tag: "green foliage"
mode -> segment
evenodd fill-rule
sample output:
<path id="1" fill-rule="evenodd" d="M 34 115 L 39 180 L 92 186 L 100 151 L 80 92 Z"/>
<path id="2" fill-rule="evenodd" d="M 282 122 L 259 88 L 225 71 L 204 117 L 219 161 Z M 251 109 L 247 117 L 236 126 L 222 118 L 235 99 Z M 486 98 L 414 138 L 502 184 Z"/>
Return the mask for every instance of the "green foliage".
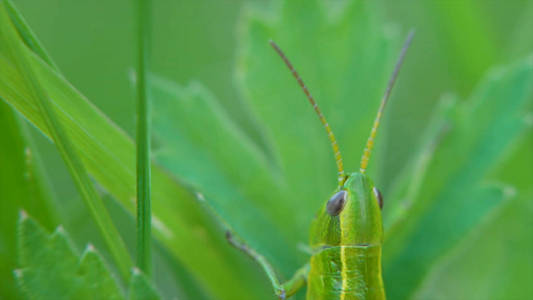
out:
<path id="1" fill-rule="evenodd" d="M 325 133 L 301 91 L 268 43 L 270 38 L 276 41 L 291 57 L 320 104 L 338 138 L 349 171 L 355 171 L 386 80 L 390 64 L 397 49 L 394 29 L 387 37 L 367 4 L 349 2 L 343 11 L 327 11 L 316 1 L 305 1 L 306 14 L 300 13 L 302 3 L 287 1 L 274 14 L 280 14 L 280 18 L 269 19 L 253 10 L 247 10 L 243 30 L 242 54 L 238 69 L 241 87 L 260 123 L 260 130 L 269 142 L 265 148 L 245 135 L 218 105 L 213 97 L 195 85 L 185 88 L 175 87 L 162 80 L 154 83 L 154 132 L 162 146 L 157 155 L 158 161 L 178 176 L 204 193 L 207 199 L 243 238 L 259 249 L 280 268 L 285 277 L 306 260 L 307 255 L 297 249 L 298 245 L 307 242 L 309 224 L 315 212 L 336 186 L 335 166 Z M 356 100 L 353 91 L 365 97 Z M 311 47 L 315 52 L 300 52 Z M 327 43 L 328 47 L 313 47 Z"/>
<path id="2" fill-rule="evenodd" d="M 489 215 L 483 225 L 471 233 L 448 254 L 440 259 L 417 290 L 414 299 L 452 299 L 457 298 L 480 299 L 527 299 L 533 294 L 533 289 L 528 280 L 533 274 L 533 262 L 531 255 L 533 248 L 533 241 L 529 237 L 531 233 L 533 207 L 531 201 L 533 195 L 529 193 L 505 204 L 495 212 Z"/>
<path id="3" fill-rule="evenodd" d="M 275 169 L 270 165 L 265 151 L 252 142 L 224 111 L 213 96 L 198 84 L 193 83 L 186 87 L 180 87 L 162 78 L 154 78 L 153 83 L 154 111 L 154 135 L 158 144 L 155 159 L 185 182 L 200 191 L 217 212 L 244 236 L 249 237 L 265 228 L 278 237 L 274 240 L 267 235 L 260 235 L 250 239 L 254 245 L 266 245 L 275 252 L 278 259 L 284 259 L 294 245 L 283 239 L 283 228 L 268 216 L 277 213 L 278 219 L 287 213 L 270 204 L 267 197 L 277 197 L 281 203 L 280 182 Z M 285 260 L 281 265 L 290 264 L 290 260 Z"/>
<path id="4" fill-rule="evenodd" d="M 30 96 L 34 98 L 39 112 L 43 118 L 46 127 L 49 131 L 51 136 L 68 168 L 80 193 L 106 242 L 123 276 L 128 277 L 128 268 L 131 264 L 130 258 L 123 241 L 115 227 L 101 199 L 95 189 L 84 166 L 82 165 L 63 128 L 59 123 L 54 112 L 49 103 L 47 94 L 41 86 L 26 56 L 24 47 L 18 43 L 12 41 L 17 39 L 15 31 L 6 26 L 2 34 L 10 47 L 6 47 L 6 52 L 13 54 L 17 53 L 12 61 L 15 68 L 22 76 L 27 85 Z M 3 10 L 0 13 L 2 19 L 9 19 L 7 11 Z M 11 9 L 11 12 L 17 12 Z"/>
<path id="5" fill-rule="evenodd" d="M 20 268 L 15 271 L 16 278 L 25 294 L 31 299 L 67 299 L 75 297 L 88 298 L 92 295 L 100 295 L 114 299 L 120 299 L 120 292 L 117 284 L 92 246 L 88 246 L 81 259 L 74 249 L 64 230 L 60 227 L 51 235 L 45 232 L 37 223 L 22 212 L 19 222 L 19 256 Z"/>
<path id="6" fill-rule="evenodd" d="M 290 249 L 305 241 L 310 218 L 335 187 L 335 168 L 325 134 L 298 87 L 279 59 L 266 43 L 270 37 L 283 47 L 317 99 L 337 136 L 349 170 L 355 170 L 374 114 L 386 75 L 385 63 L 391 60 L 396 39 L 388 38 L 373 10 L 358 2 L 348 2 L 341 14 L 324 10 L 318 2 L 306 1 L 306 14 L 300 13 L 302 3 L 283 2 L 271 18 L 248 11 L 243 31 L 242 58 L 238 69 L 243 89 L 253 110 L 262 122 L 262 130 L 268 138 L 270 147 L 262 148 L 248 139 L 230 119 L 212 96 L 196 84 L 185 87 L 174 86 L 162 78 L 154 82 L 154 130 L 160 146 L 157 159 L 177 176 L 206 194 L 206 198 L 243 237 L 274 260 L 276 266 L 287 274 L 306 256 Z M 513 188 L 484 183 L 488 174 L 500 165 L 523 136 L 526 125 L 525 110 L 531 101 L 532 66 L 529 59 L 495 71 L 477 88 L 469 101 L 459 104 L 455 97 L 447 96 L 438 107 L 406 169 L 397 175 L 386 200 L 384 215 L 389 239 L 386 243 L 384 263 L 388 294 L 400 299 L 409 297 L 439 258 L 451 249 L 507 199 L 511 198 Z M 364 99 L 351 100 L 350 92 L 365 95 Z M 380 59 L 367 59 L 370 53 L 377 54 Z M 284 253 L 278 253 L 281 244 Z"/>
<path id="7" fill-rule="evenodd" d="M 48 234 L 38 223 L 22 211 L 18 222 L 19 240 L 19 269 L 14 271 L 17 282 L 26 296 L 31 299 L 125 299 L 125 294 L 101 257 L 92 245 L 88 245 L 81 256 L 75 250 L 68 236 L 62 227 L 58 227 L 52 234 Z M 131 277 L 131 285 L 135 287 L 129 289 L 129 299 L 160 299 L 154 288 L 149 284 L 141 273 L 137 269 Z"/>
<path id="8" fill-rule="evenodd" d="M 82 162 L 92 176 L 131 212 L 134 212 L 135 186 L 135 157 L 134 146 L 130 138 L 91 104 L 60 75 L 33 52 L 26 48 L 22 41 L 16 39 L 13 25 L 8 17 L 1 17 L 0 26 L 3 33 L 0 37 L 0 61 L 4 67 L 0 75 L 0 97 L 6 101 L 21 113 L 46 135 L 51 135 L 38 106 L 39 98 L 35 98 L 31 92 L 27 78 L 14 64 L 18 59 L 27 58 L 54 108 L 59 124 L 63 127 L 74 149 L 80 154 Z M 227 247 L 222 235 L 196 204 L 195 196 L 184 188 L 160 168 L 154 167 L 152 172 L 153 184 L 152 190 L 154 199 L 158 199 L 153 206 L 156 233 L 170 251 L 176 257 L 184 257 L 181 261 L 199 280 L 204 282 L 212 293 L 224 295 L 229 299 L 237 294 L 248 294 L 259 286 L 243 286 L 239 289 L 228 289 L 227 286 L 239 286 L 237 278 L 247 273 L 252 278 L 258 275 L 250 274 L 250 267 L 243 264 L 244 259 Z M 14 53 L 8 46 L 15 44 L 24 51 Z M 197 252 L 198 256 L 188 257 L 191 248 Z M 212 265 L 225 266 L 213 271 Z M 235 275 L 227 276 L 226 270 L 230 270 Z M 191 228 L 202 228 L 199 230 L 191 230 Z"/>
<path id="9" fill-rule="evenodd" d="M 496 207 L 500 205 L 501 200 L 509 197 L 509 193 L 497 187 L 485 187 L 489 173 L 501 164 L 520 138 L 524 138 L 527 126 L 525 109 L 532 99 L 533 64 L 530 58 L 504 69 L 497 70 L 489 75 L 480 85 L 469 100 L 453 108 L 444 124 L 444 132 L 439 138 L 437 149 L 426 171 L 426 175 L 414 196 L 391 199 L 393 207 L 402 207 L 405 215 L 391 225 L 384 253 L 385 279 L 391 297 L 406 298 L 411 294 L 424 276 L 432 263 L 455 245 Z M 409 276 L 402 275 L 406 269 L 410 269 Z M 388 221 L 387 214 L 384 221 Z"/>
<path id="10" fill-rule="evenodd" d="M 133 300 L 154 300 L 161 299 L 157 292 L 150 284 L 145 275 L 138 270 L 134 269 L 131 279 L 129 287 L 129 295 L 128 299 Z"/>
<path id="11" fill-rule="evenodd" d="M 2 214 L 0 221 L 0 291 L 6 298 L 15 299 L 17 294 L 11 271 L 16 267 L 16 222 L 18 211 L 22 208 L 36 215 L 47 229 L 55 225 L 56 217 L 53 207 L 50 202 L 50 197 L 46 182 L 43 182 L 42 171 L 38 151 L 33 145 L 24 121 L 8 106 L 4 103 L 0 103 L 0 128 L 2 128 L 3 139 L 11 142 L 3 144 L 0 148 L 0 197 L 0 210 Z"/>
<path id="12" fill-rule="evenodd" d="M 269 6 L 251 5 L 244 10 L 237 43 L 237 88 L 247 102 L 234 109 L 218 92 L 216 96 L 197 82 L 182 86 L 161 75 L 152 80 L 154 137 L 153 194 L 154 233 L 171 260 L 206 291 L 204 296 L 187 295 L 191 298 L 268 299 L 272 294 L 265 286 L 266 280 L 246 258 L 226 245 L 223 234 L 196 201 L 205 199 L 239 235 L 272 261 L 275 268 L 286 278 L 309 258 L 298 246 L 307 243 L 309 224 L 319 206 L 328 199 L 336 185 L 335 165 L 325 132 L 290 73 L 267 43 L 270 38 L 277 42 L 292 61 L 322 109 L 338 139 L 347 171 L 357 171 L 364 144 L 403 36 L 401 28 L 385 24 L 379 4 L 363 1 L 285 0 Z M 428 27 L 422 24 L 399 80 L 398 87 L 385 116 L 404 111 L 402 118 L 419 125 L 407 138 L 399 122 L 389 118 L 382 126 L 369 170 L 385 197 L 384 221 L 387 230 L 383 261 L 387 295 L 392 299 L 527 298 L 533 294 L 526 279 L 532 277 L 530 224 L 531 176 L 531 130 L 526 121 L 531 119 L 533 70 L 531 57 L 497 69 L 480 81 L 480 76 L 501 55 L 492 36 L 486 35 L 482 12 L 471 2 L 455 10 L 426 3 L 413 8 L 419 18 L 442 26 L 442 46 L 428 42 Z M 15 62 L 28 58 L 37 79 L 49 97 L 58 121 L 92 177 L 133 215 L 135 194 L 135 154 L 132 140 L 65 80 L 23 20 L 9 7 L 10 18 L 0 19 L 0 96 L 47 136 L 51 135 L 29 86 L 26 71 L 18 69 Z M 16 272 L 26 293 L 30 284 L 40 284 L 33 292 L 52 287 L 54 293 L 83 295 L 89 287 L 115 291 L 116 285 L 106 268 L 95 251 L 86 251 L 81 260 L 61 232 L 49 236 L 36 229 L 27 234 L 47 246 L 21 251 L 21 257 L 50 256 L 42 264 L 58 259 L 55 253 L 63 253 L 64 261 L 52 267 L 53 272 L 66 272 L 45 286 L 37 262 Z M 134 272 L 129 288 L 146 299 L 152 298 L 144 275 Z M 428 122 L 421 116 L 449 85 L 463 96 L 443 96 Z M 14 148 L 13 170 L 20 170 L 22 142 Z M 435 46 L 443 59 L 427 67 Z M 530 51 L 527 40 L 514 47 L 524 53 Z M 11 192 L 10 197 L 26 197 L 24 193 Z M 23 51 L 9 51 L 14 43 Z M 188 51 L 187 44 L 176 51 Z M 471 19 L 466 12 L 477 11 Z M 471 92 L 473 83 L 482 82 Z M 0 184 L 11 184 L 3 178 Z M 13 212 L 17 205 L 8 205 Z"/>

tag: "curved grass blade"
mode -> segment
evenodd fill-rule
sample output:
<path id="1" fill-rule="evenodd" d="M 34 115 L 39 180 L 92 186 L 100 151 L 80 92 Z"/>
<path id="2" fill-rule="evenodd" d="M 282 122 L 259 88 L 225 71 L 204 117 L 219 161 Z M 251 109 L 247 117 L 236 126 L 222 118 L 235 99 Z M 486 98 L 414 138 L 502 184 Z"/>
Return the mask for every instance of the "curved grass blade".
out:
<path id="1" fill-rule="evenodd" d="M 111 253 L 115 260 L 118 269 L 124 278 L 128 278 L 131 263 L 129 254 L 123 241 L 107 212 L 107 210 L 98 194 L 94 188 L 93 184 L 66 134 L 65 134 L 52 109 L 49 105 L 46 92 L 42 88 L 38 80 L 25 55 L 13 56 L 17 58 L 14 61 L 15 66 L 29 84 L 29 91 L 35 99 L 40 112 L 53 139 L 74 180 L 79 191 L 99 229 Z M 23 53 L 24 49 L 17 43 L 16 38 L 12 36 L 15 32 L 3 26 L 2 33 L 8 41 L 12 41 L 9 45 L 14 53 Z M 9 18 L 6 11 L 2 7 L 0 14 L 0 18 Z"/>
<path id="2" fill-rule="evenodd" d="M 11 0 L 5 0 L 4 2 L 7 11 L 19 35 L 26 45 L 40 57 L 51 67 L 58 72 L 58 67 L 54 62 L 30 28 L 23 17 L 13 4 Z"/>

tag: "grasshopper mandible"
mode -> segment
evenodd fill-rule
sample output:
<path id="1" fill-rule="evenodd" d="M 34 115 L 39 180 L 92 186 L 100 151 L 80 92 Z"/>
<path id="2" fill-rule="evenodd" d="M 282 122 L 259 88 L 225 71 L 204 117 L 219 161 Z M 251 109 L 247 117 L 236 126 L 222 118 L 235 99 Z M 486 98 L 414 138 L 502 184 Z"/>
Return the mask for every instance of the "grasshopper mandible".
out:
<path id="1" fill-rule="evenodd" d="M 229 242 L 255 260 L 263 269 L 271 282 L 277 296 L 282 300 L 294 294 L 307 283 L 307 300 L 325 299 L 329 300 L 368 299 L 385 300 L 385 292 L 382 278 L 381 255 L 383 239 L 383 230 L 381 212 L 383 201 L 381 194 L 372 181 L 366 174 L 368 164 L 381 118 L 407 51 L 415 33 L 411 30 L 405 42 L 381 102 L 362 156 L 359 172 L 345 174 L 341 155 L 333 132 L 317 104 L 297 72 L 278 45 L 271 41 L 271 45 L 291 71 L 322 123 L 330 140 L 338 170 L 338 188 L 320 210 L 312 225 L 310 233 L 310 245 L 313 250 L 313 254 L 309 263 L 299 269 L 289 281 L 281 283 L 270 263 L 260 254 L 243 242 L 236 239 L 229 229 L 225 235 Z"/>

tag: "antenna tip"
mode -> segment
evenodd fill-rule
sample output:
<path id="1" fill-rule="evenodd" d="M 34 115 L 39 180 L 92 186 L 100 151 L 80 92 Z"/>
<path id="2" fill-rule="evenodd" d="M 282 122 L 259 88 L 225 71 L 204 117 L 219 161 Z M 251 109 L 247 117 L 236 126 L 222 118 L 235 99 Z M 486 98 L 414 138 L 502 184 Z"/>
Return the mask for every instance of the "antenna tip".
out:
<path id="1" fill-rule="evenodd" d="M 280 52 L 281 51 L 278 45 L 271 39 L 269 39 L 269 44 L 278 52 Z"/>
<path id="2" fill-rule="evenodd" d="M 411 28 L 409 31 L 406 41 L 404 45 L 404 47 L 405 49 L 410 46 L 411 43 L 414 36 L 415 36 L 416 30 L 415 28 Z"/>

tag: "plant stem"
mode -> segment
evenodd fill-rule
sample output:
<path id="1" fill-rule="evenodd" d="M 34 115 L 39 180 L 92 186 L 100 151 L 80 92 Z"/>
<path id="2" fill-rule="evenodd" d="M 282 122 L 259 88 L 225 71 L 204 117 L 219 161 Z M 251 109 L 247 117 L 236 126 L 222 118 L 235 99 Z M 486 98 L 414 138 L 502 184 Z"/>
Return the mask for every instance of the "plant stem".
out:
<path id="1" fill-rule="evenodd" d="M 150 22 L 151 6 L 151 0 L 137 0 L 138 40 L 137 111 L 137 216 L 137 266 L 141 270 L 148 276 L 150 276 L 151 270 L 151 201 L 150 197 L 151 193 L 150 170 L 150 122 L 149 117 L 150 113 L 149 90 L 147 83 L 147 76 L 149 65 Z"/>

